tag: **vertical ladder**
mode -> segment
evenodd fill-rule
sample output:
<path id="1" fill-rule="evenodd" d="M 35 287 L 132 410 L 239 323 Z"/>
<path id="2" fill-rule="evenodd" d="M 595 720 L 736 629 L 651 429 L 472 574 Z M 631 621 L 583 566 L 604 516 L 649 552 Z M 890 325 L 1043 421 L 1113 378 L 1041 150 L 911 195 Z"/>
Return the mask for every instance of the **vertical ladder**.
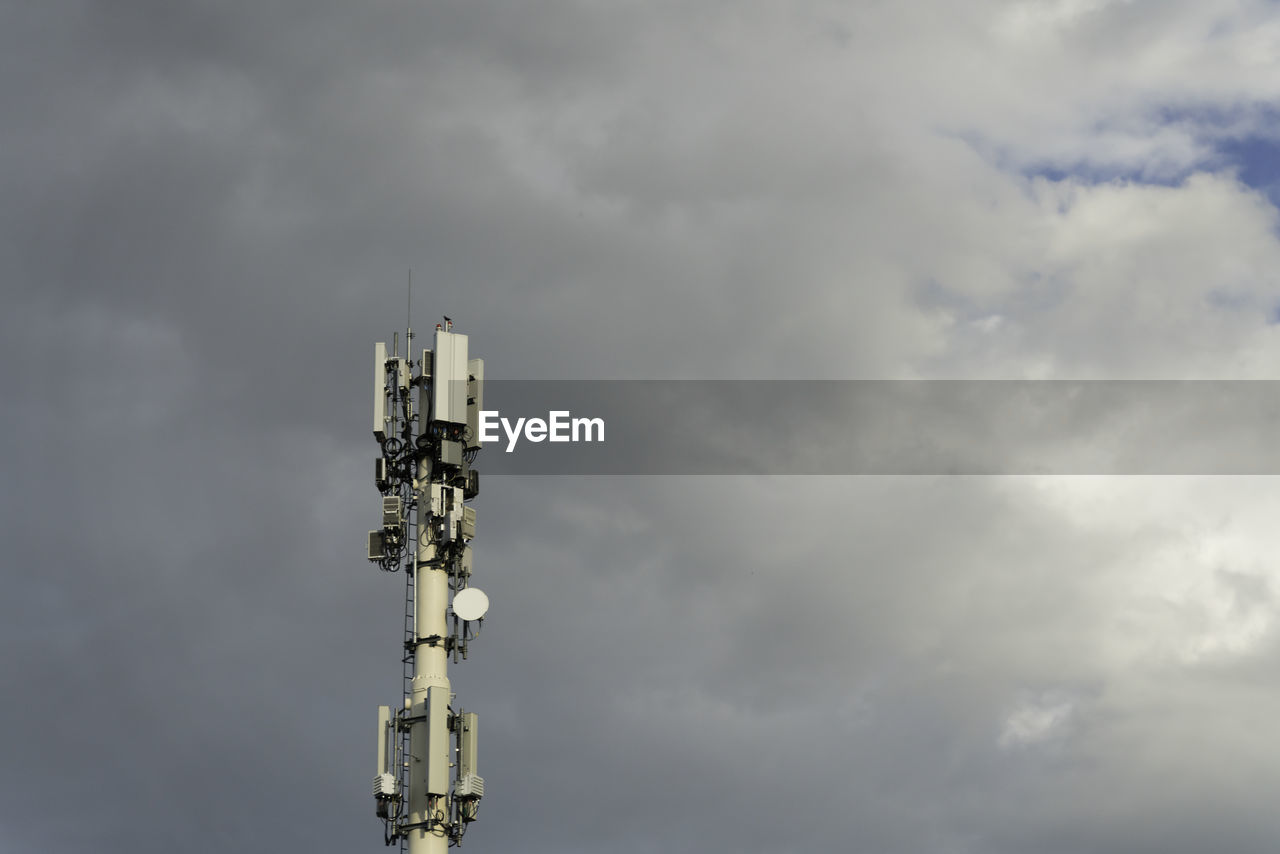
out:
<path id="1" fill-rule="evenodd" d="M 416 575 L 415 569 L 417 549 L 416 511 L 410 490 L 410 501 L 406 501 L 406 539 L 408 546 L 403 568 L 406 581 L 404 615 L 404 650 L 402 660 L 402 710 L 412 694 L 412 681 L 414 673 L 414 648 L 413 643 L 416 639 L 416 627 L 414 623 Z M 405 758 L 397 770 L 401 788 L 402 808 L 407 816 L 410 782 L 405 763 L 410 754 L 409 734 L 407 729 L 398 734 L 401 740 L 401 756 Z M 407 854 L 408 838 L 403 834 L 399 839 L 400 854 Z"/>

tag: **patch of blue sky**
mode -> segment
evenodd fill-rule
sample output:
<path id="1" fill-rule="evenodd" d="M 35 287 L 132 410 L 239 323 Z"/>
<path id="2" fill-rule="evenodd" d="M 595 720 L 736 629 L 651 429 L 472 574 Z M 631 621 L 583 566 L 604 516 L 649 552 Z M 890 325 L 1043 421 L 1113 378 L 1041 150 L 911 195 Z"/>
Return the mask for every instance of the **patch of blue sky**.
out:
<path id="1" fill-rule="evenodd" d="M 932 277 L 916 284 L 912 294 L 917 305 L 923 308 L 938 310 L 962 322 L 974 323 L 989 319 L 1009 316 L 1020 317 L 1050 312 L 1060 306 L 1070 295 L 1070 283 L 1066 278 L 1056 273 L 1027 269 L 1016 273 L 1013 277 L 1016 286 L 1005 292 L 978 299 L 944 280 Z"/>
<path id="2" fill-rule="evenodd" d="M 1159 112 L 1161 122 L 1178 125 L 1193 133 L 1209 152 L 1200 165 L 1202 169 L 1234 172 L 1241 183 L 1264 194 L 1273 205 L 1280 207 L 1280 106 L 1262 103 L 1247 103 L 1230 106 L 1201 106 L 1182 108 L 1165 108 Z"/>
<path id="3" fill-rule="evenodd" d="M 1199 135 L 1236 137 L 1280 126 L 1280 107 L 1269 103 L 1252 101 L 1242 101 L 1230 104 L 1213 104 L 1205 103 L 1181 105 L 1166 105 L 1155 108 L 1151 111 L 1153 122 L 1163 126 L 1176 126 L 1195 130 Z"/>
<path id="4" fill-rule="evenodd" d="M 1246 103 L 1228 106 L 1202 104 L 1188 107 L 1163 107 L 1119 125 L 1099 124 L 1075 137 L 1076 151 L 1068 144 L 1052 155 L 1034 152 L 975 133 L 953 133 L 995 167 L 1007 173 L 1056 182 L 1071 181 L 1083 184 L 1128 183 L 1177 187 L 1195 172 L 1229 172 L 1280 210 L 1280 105 Z M 940 309 L 961 320 L 975 322 L 987 317 L 1051 310 L 1065 298 L 1070 288 L 1057 275 L 1028 272 L 1022 278 L 1024 286 L 1015 293 L 979 304 L 940 281 L 932 280 L 916 289 L 917 302 Z M 1204 294 L 1208 309 L 1230 312 L 1265 312 L 1269 324 L 1280 325 L 1280 302 L 1270 306 L 1247 288 L 1238 291 L 1224 285 Z M 1117 147 L 1107 145 L 1107 139 L 1121 136 L 1150 143 L 1150 159 L 1116 156 Z M 1159 135 L 1186 140 L 1185 146 L 1161 149 L 1155 137 Z"/>
<path id="5" fill-rule="evenodd" d="M 1028 178 L 1039 177 L 1060 181 L 1069 179 L 1083 184 L 1134 183 L 1161 186 L 1177 186 L 1198 169 L 1202 161 L 1211 151 L 1193 128 L 1179 122 L 1161 121 L 1149 116 L 1133 116 L 1122 120 L 1098 122 L 1078 132 L 1057 151 L 1048 153 L 1025 152 L 1017 171 Z"/>
<path id="6" fill-rule="evenodd" d="M 1197 169 L 1192 166 L 1154 169 L 1144 166 L 1138 167 L 1128 164 L 1080 159 L 1070 162 L 1043 160 L 1024 163 L 1017 171 L 1026 178 L 1042 178 L 1056 182 L 1071 180 L 1084 184 L 1129 183 L 1174 187 L 1179 185 Z"/>
<path id="7" fill-rule="evenodd" d="M 1233 172 L 1243 184 L 1264 194 L 1271 203 L 1280 208 L 1280 105 L 1243 103 L 1232 105 L 1163 106 L 1122 122 L 1100 123 L 1079 134 L 1073 142 L 1052 153 L 1028 151 L 975 134 L 956 134 L 1001 171 L 1058 182 L 1070 180 L 1084 184 L 1131 183 L 1176 187 L 1197 171 Z"/>
<path id="8" fill-rule="evenodd" d="M 1071 180 L 1085 184 L 1124 182 L 1177 186 L 1196 170 L 1201 154 L 1182 139 L 1153 140 L 1143 132 L 1130 128 L 1097 127 L 1076 136 L 1071 142 L 1056 144 L 1053 152 L 1031 151 L 1025 146 L 1003 143 L 975 133 L 953 134 L 1000 171 L 1029 178 L 1042 178 L 1053 181 Z"/>
<path id="9" fill-rule="evenodd" d="M 1219 162 L 1229 168 L 1233 168 L 1238 178 L 1243 184 L 1264 194 L 1274 206 L 1280 207 L 1280 136 L 1251 136 L 1240 139 L 1224 140 L 1216 146 Z"/>
<path id="10" fill-rule="evenodd" d="M 1208 306 L 1214 309 L 1230 312 L 1245 313 L 1258 311 L 1260 307 L 1258 297 L 1248 290 L 1235 290 L 1225 287 L 1218 287 L 1209 290 L 1205 295 L 1205 300 Z"/>

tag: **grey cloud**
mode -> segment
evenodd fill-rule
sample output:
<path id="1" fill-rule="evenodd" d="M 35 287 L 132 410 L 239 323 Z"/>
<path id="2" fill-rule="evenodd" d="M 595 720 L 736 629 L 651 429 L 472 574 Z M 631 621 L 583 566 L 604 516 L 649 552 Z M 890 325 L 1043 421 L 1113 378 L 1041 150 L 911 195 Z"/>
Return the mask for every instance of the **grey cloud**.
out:
<path id="1" fill-rule="evenodd" d="M 361 559 L 362 537 L 376 515 L 367 413 L 370 344 L 404 325 L 404 275 L 413 267 L 416 329 L 449 312 L 497 378 L 900 377 L 957 356 L 947 325 L 915 298 L 941 247 L 991 250 L 1023 190 L 949 136 L 933 134 L 882 104 L 930 104 L 929 90 L 830 75 L 797 46 L 838 59 L 842 27 L 863 56 L 878 38 L 913 63 L 911 31 L 831 19 L 837 10 L 770 11 L 770 3 L 594 9 L 578 4 L 211 4 L 51 2 L 3 9 L 0 367 L 6 591 L 0 598 L 5 759 L 0 777 L 0 848 L 115 852 L 380 848 L 369 792 L 374 707 L 398 694 L 402 578 L 382 576 Z M 1171 523 L 1079 521 L 1021 480 L 922 478 L 486 478 L 481 487 L 476 579 L 495 604 L 470 660 L 453 670 L 460 702 L 482 715 L 481 762 L 489 791 L 467 845 L 528 851 L 771 850 L 961 851 L 1198 850 L 1267 851 L 1275 833 L 1262 797 L 1279 767 L 1264 744 L 1275 646 L 1266 628 L 1239 651 L 1215 636 L 1223 621 L 1172 584 L 1198 567 L 1197 536 L 1267 500 L 1214 500 Z M 1044 696 L 1073 706 L 1062 731 L 1014 751 L 998 743 L 1010 711 Z M 1264 566 L 1242 561 L 1207 591 L 1266 619 L 1275 600 Z M 1128 590 L 1135 564 L 1171 585 L 1141 596 Z M 1009 268 L 1021 270 L 1043 245 L 1022 235 Z M 971 258 L 975 281 L 998 262 Z M 1242 524 L 1264 550 L 1265 525 Z"/>

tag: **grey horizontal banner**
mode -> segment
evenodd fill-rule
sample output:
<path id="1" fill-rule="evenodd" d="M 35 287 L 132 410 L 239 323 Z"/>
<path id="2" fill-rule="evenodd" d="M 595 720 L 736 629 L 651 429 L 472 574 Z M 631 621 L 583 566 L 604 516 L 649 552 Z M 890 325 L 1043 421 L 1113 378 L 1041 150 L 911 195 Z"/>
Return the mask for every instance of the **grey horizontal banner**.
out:
<path id="1" fill-rule="evenodd" d="M 1280 424 L 1280 381 L 541 381 L 487 380 L 484 390 L 487 436 L 475 467 L 488 475 L 762 475 L 1231 474 L 1280 474 L 1277 429 Z"/>

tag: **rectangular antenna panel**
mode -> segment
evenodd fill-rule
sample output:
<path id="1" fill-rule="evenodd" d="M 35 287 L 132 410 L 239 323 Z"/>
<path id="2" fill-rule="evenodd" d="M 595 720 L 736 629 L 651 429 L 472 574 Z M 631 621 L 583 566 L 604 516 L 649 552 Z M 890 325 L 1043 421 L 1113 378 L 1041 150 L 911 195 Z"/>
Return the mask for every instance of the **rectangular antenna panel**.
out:
<path id="1" fill-rule="evenodd" d="M 448 795 L 451 740 L 448 735 L 447 723 L 450 692 L 448 688 L 441 686 L 429 686 L 426 707 L 428 722 L 427 730 L 429 742 L 427 752 L 425 790 L 430 795 Z M 446 723 L 438 726 L 437 722 L 442 720 Z M 436 740 L 440 743 L 429 743 Z"/>
<path id="2" fill-rule="evenodd" d="M 461 729 L 459 759 L 459 778 L 464 779 L 477 773 L 477 759 L 478 719 L 477 714 L 468 712 L 461 715 Z"/>
<path id="3" fill-rule="evenodd" d="M 468 506 L 464 506 L 461 519 L 461 535 L 462 539 L 467 540 L 473 539 L 475 534 L 476 512 L 474 507 Z"/>
<path id="4" fill-rule="evenodd" d="M 473 358 L 468 361 L 468 371 L 470 378 L 468 382 L 467 403 L 468 448 L 478 448 L 482 445 L 480 434 L 479 414 L 483 407 L 484 360 L 479 358 Z"/>
<path id="5" fill-rule="evenodd" d="M 389 706 L 380 705 L 378 711 L 377 776 L 390 776 L 390 762 L 389 755 L 391 710 Z"/>
<path id="6" fill-rule="evenodd" d="M 368 559 L 372 561 L 384 559 L 386 555 L 383 540 L 383 536 L 381 531 L 370 531 L 368 535 Z"/>
<path id="7" fill-rule="evenodd" d="M 431 350 L 425 348 L 422 352 L 421 369 L 421 381 L 418 388 L 418 397 L 419 435 L 426 434 L 426 427 L 433 418 L 431 406 L 433 393 L 432 377 L 433 373 L 433 355 Z"/>
<path id="8" fill-rule="evenodd" d="M 431 416 L 432 420 L 458 424 L 467 424 L 467 398 L 468 336 L 439 329 L 435 333 L 434 361 L 432 377 L 433 390 Z"/>
<path id="9" fill-rule="evenodd" d="M 376 439 L 380 442 L 386 438 L 387 412 L 386 358 L 386 343 L 380 342 L 375 344 L 374 402 L 373 425 L 373 431 Z"/>

